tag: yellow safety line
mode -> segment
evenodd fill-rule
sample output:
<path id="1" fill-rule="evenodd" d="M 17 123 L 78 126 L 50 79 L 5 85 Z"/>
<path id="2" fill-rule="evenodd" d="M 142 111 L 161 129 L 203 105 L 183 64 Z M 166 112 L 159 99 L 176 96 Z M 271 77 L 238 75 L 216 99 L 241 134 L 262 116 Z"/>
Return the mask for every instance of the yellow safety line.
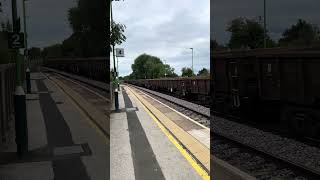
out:
<path id="1" fill-rule="evenodd" d="M 175 146 L 189 163 L 204 180 L 208 180 L 210 179 L 210 175 L 195 161 L 188 151 L 184 149 L 181 145 L 176 139 L 176 138 L 171 135 L 171 134 L 160 122 L 152 113 L 140 99 L 131 89 L 131 88 L 128 87 L 128 88 L 132 93 L 145 110 L 156 123 L 158 126 L 162 131 Z"/>
<path id="2" fill-rule="evenodd" d="M 110 141 L 108 137 L 106 137 L 102 131 L 96 124 L 92 122 L 91 117 L 88 116 L 86 112 L 84 112 L 83 108 L 81 108 L 79 104 L 75 102 L 75 101 L 62 87 L 53 80 L 42 73 L 43 75 L 57 87 L 58 87 L 58 89 L 68 97 L 70 101 L 78 110 L 85 118 L 90 125 L 95 129 L 96 129 L 96 133 L 97 131 L 103 138 L 108 145 Z"/>

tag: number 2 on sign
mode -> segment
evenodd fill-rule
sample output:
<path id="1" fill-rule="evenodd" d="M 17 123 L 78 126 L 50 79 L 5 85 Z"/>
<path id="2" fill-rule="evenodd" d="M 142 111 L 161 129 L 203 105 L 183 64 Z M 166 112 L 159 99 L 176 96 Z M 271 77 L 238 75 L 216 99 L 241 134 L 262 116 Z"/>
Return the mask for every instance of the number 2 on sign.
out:
<path id="1" fill-rule="evenodd" d="M 12 37 L 13 41 L 11 42 L 15 45 L 19 45 L 20 43 L 20 38 L 19 34 L 14 34 Z"/>

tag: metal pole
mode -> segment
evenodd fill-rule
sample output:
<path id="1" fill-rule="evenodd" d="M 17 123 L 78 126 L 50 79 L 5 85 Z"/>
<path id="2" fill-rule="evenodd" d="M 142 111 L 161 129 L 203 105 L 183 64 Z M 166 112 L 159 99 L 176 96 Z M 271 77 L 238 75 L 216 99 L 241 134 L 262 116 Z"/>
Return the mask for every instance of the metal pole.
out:
<path id="1" fill-rule="evenodd" d="M 23 15 L 24 19 L 23 17 L 24 23 L 24 30 L 25 38 L 24 39 L 25 49 L 28 49 L 27 38 L 27 33 L 26 18 L 26 11 L 25 4 L 26 0 L 23 0 Z"/>
<path id="2" fill-rule="evenodd" d="M 266 0 L 264 0 L 264 48 L 268 47 L 267 46 L 267 42 L 266 37 L 267 33 L 266 26 Z"/>
<path id="3" fill-rule="evenodd" d="M 193 63 L 193 47 L 192 50 L 192 72 L 194 72 Z"/>
<path id="4" fill-rule="evenodd" d="M 115 47 L 113 43 L 112 45 L 113 56 L 113 60 L 114 72 L 117 72 L 116 67 L 116 65 L 115 62 L 116 64 L 115 59 L 115 50 L 114 52 Z M 113 18 L 112 5 L 112 1 L 109 3 L 111 3 L 110 7 L 111 17 L 111 22 L 113 25 Z"/>
<path id="5" fill-rule="evenodd" d="M 166 73 L 166 67 L 165 70 L 165 78 L 167 74 Z M 165 64 L 163 65 L 166 65 L 166 60 L 164 60 Z"/>
<path id="6" fill-rule="evenodd" d="M 119 64 L 118 66 L 119 62 L 118 64 L 119 61 L 117 56 L 117 73 L 118 71 L 117 76 L 119 73 Z"/>
<path id="7" fill-rule="evenodd" d="M 31 93 L 31 88 L 30 71 L 30 62 L 28 60 L 27 52 L 28 48 L 27 39 L 28 36 L 27 35 L 26 18 L 26 13 L 25 4 L 26 0 L 23 0 L 23 13 L 24 29 L 24 35 L 25 33 L 24 43 L 25 47 L 24 52 L 24 59 L 26 63 L 27 61 L 26 77 L 27 93 Z"/>
<path id="8" fill-rule="evenodd" d="M 119 78 L 119 66 L 118 61 L 119 63 L 118 56 L 117 59 L 117 75 Z M 118 89 L 120 92 L 120 83 L 118 83 Z"/>
<path id="9" fill-rule="evenodd" d="M 189 48 L 192 50 L 192 74 L 193 72 L 193 48 Z"/>
<path id="10" fill-rule="evenodd" d="M 21 70 L 22 70 L 23 59 L 18 56 L 18 50 L 14 50 L 14 58 L 16 61 L 16 88 L 14 96 L 15 121 L 16 142 L 17 146 L 17 152 L 20 157 L 24 154 L 28 152 L 28 135 L 27 124 L 26 103 L 26 98 L 24 90 L 22 86 L 22 74 Z M 12 13 L 13 31 L 17 33 L 18 32 L 20 31 L 18 23 L 17 12 L 17 4 L 16 0 L 12 0 Z"/>
<path id="11" fill-rule="evenodd" d="M 119 109 L 118 94 L 118 89 L 117 84 L 114 88 L 115 104 L 115 110 L 118 111 Z M 114 72 L 117 72 L 116 64 L 115 59 L 115 48 L 114 44 L 112 44 L 113 58 Z M 112 1 L 110 1 L 110 5 L 111 19 L 111 23 L 113 23 L 113 18 L 112 5 Z M 116 77 L 116 73 L 114 73 L 114 80 L 116 80 L 117 76 Z"/>

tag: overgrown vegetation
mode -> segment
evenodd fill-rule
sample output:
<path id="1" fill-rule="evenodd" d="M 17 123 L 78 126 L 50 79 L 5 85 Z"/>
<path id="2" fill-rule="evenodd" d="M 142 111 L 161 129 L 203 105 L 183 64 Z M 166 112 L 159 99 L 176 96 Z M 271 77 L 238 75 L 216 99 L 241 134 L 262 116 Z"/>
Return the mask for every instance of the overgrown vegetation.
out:
<path id="1" fill-rule="evenodd" d="M 133 72 L 128 76 L 124 78 L 127 79 L 149 79 L 165 77 L 176 77 L 177 75 L 178 74 L 174 73 L 174 68 L 170 67 L 171 66 L 167 64 L 163 64 L 163 63 L 160 59 L 160 58 L 146 54 L 142 54 L 135 59 L 134 62 L 131 67 Z"/>
<path id="2" fill-rule="evenodd" d="M 262 25 L 258 22 L 254 20 L 246 18 L 241 17 L 235 19 L 231 21 L 226 30 L 231 33 L 230 41 L 225 45 L 218 44 L 217 40 L 211 40 L 211 50 L 220 51 L 218 50 L 237 49 L 247 49 L 264 48 L 264 30 Z M 297 47 L 320 46 L 320 32 L 319 27 L 311 23 L 301 19 L 300 19 L 294 24 L 285 30 L 282 34 L 282 36 L 277 42 L 271 39 L 267 31 L 267 48 L 276 47 Z"/>
<path id="3" fill-rule="evenodd" d="M 79 0 L 76 7 L 69 9 L 68 16 L 69 23 L 73 31 L 72 35 L 59 44 L 55 44 L 47 47 L 43 49 L 42 56 L 49 57 L 90 57 L 107 56 L 107 51 L 106 38 L 107 24 L 106 20 L 107 18 L 106 1 L 102 0 L 97 0 L 93 1 L 89 0 Z"/>
<path id="4" fill-rule="evenodd" d="M 138 56 L 135 60 L 131 67 L 133 72 L 129 75 L 124 77 L 119 78 L 122 80 L 139 79 L 148 79 L 163 78 L 167 78 L 178 77 L 178 76 L 174 71 L 176 70 L 173 68 L 168 64 L 164 64 L 160 59 L 160 58 L 150 55 L 146 54 L 141 54 L 143 55 Z M 190 77 L 195 76 L 195 75 L 191 68 L 185 67 L 181 69 L 182 74 L 181 77 Z M 209 76 L 209 70 L 205 68 L 203 68 L 198 72 L 197 76 Z"/>

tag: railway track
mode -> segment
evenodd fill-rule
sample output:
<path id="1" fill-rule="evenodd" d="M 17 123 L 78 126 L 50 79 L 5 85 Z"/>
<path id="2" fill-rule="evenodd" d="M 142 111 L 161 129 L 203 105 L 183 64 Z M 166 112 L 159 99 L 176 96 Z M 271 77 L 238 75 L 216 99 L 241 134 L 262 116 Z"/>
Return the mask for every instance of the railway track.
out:
<path id="1" fill-rule="evenodd" d="M 247 120 L 241 119 L 241 118 L 234 115 L 225 114 L 212 110 L 211 109 L 211 114 L 213 114 L 213 116 L 224 118 L 234 122 L 241 122 L 241 123 L 251 127 L 259 129 L 266 132 L 269 132 L 282 137 L 292 139 L 308 145 L 311 146 L 315 147 L 320 148 L 320 139 L 316 139 L 311 137 L 306 136 L 296 135 L 289 131 L 283 129 L 287 129 L 286 124 L 278 124 L 282 121 L 279 118 L 276 122 L 278 123 L 274 123 L 267 122 L 263 123 L 259 122 L 255 122 L 251 120 Z"/>
<path id="2" fill-rule="evenodd" d="M 214 128 L 215 124 L 212 120 L 211 135 L 211 154 L 225 161 L 258 179 L 288 179 L 304 180 L 308 179 L 315 180 L 320 178 L 320 172 L 317 170 L 303 165 L 287 159 L 276 156 L 272 153 L 247 144 L 220 132 L 215 132 L 213 126 Z M 160 96 L 137 86 L 133 86 L 153 97 L 165 104 L 204 125 L 207 127 L 210 127 L 210 117 L 193 109 L 186 107 L 182 104 Z"/>
<path id="3" fill-rule="evenodd" d="M 287 160 L 276 157 L 272 154 L 265 151 L 258 150 L 256 147 L 249 146 L 242 143 L 232 138 L 217 133 L 211 132 L 211 154 L 225 161 L 243 171 L 258 179 L 267 180 L 271 179 L 300 180 L 317 180 L 320 176 L 319 172 L 309 168 L 299 165 L 294 162 L 287 161 Z"/>
<path id="4" fill-rule="evenodd" d="M 65 92 L 78 106 L 84 113 L 88 115 L 89 118 L 103 134 L 108 140 L 110 137 L 110 127 L 109 129 L 110 121 L 110 104 L 111 106 L 109 92 L 105 91 L 104 89 L 98 88 L 94 85 L 90 86 L 89 81 L 85 82 L 73 78 L 69 76 L 65 76 L 55 72 L 51 71 L 47 71 L 43 73 Z"/>

